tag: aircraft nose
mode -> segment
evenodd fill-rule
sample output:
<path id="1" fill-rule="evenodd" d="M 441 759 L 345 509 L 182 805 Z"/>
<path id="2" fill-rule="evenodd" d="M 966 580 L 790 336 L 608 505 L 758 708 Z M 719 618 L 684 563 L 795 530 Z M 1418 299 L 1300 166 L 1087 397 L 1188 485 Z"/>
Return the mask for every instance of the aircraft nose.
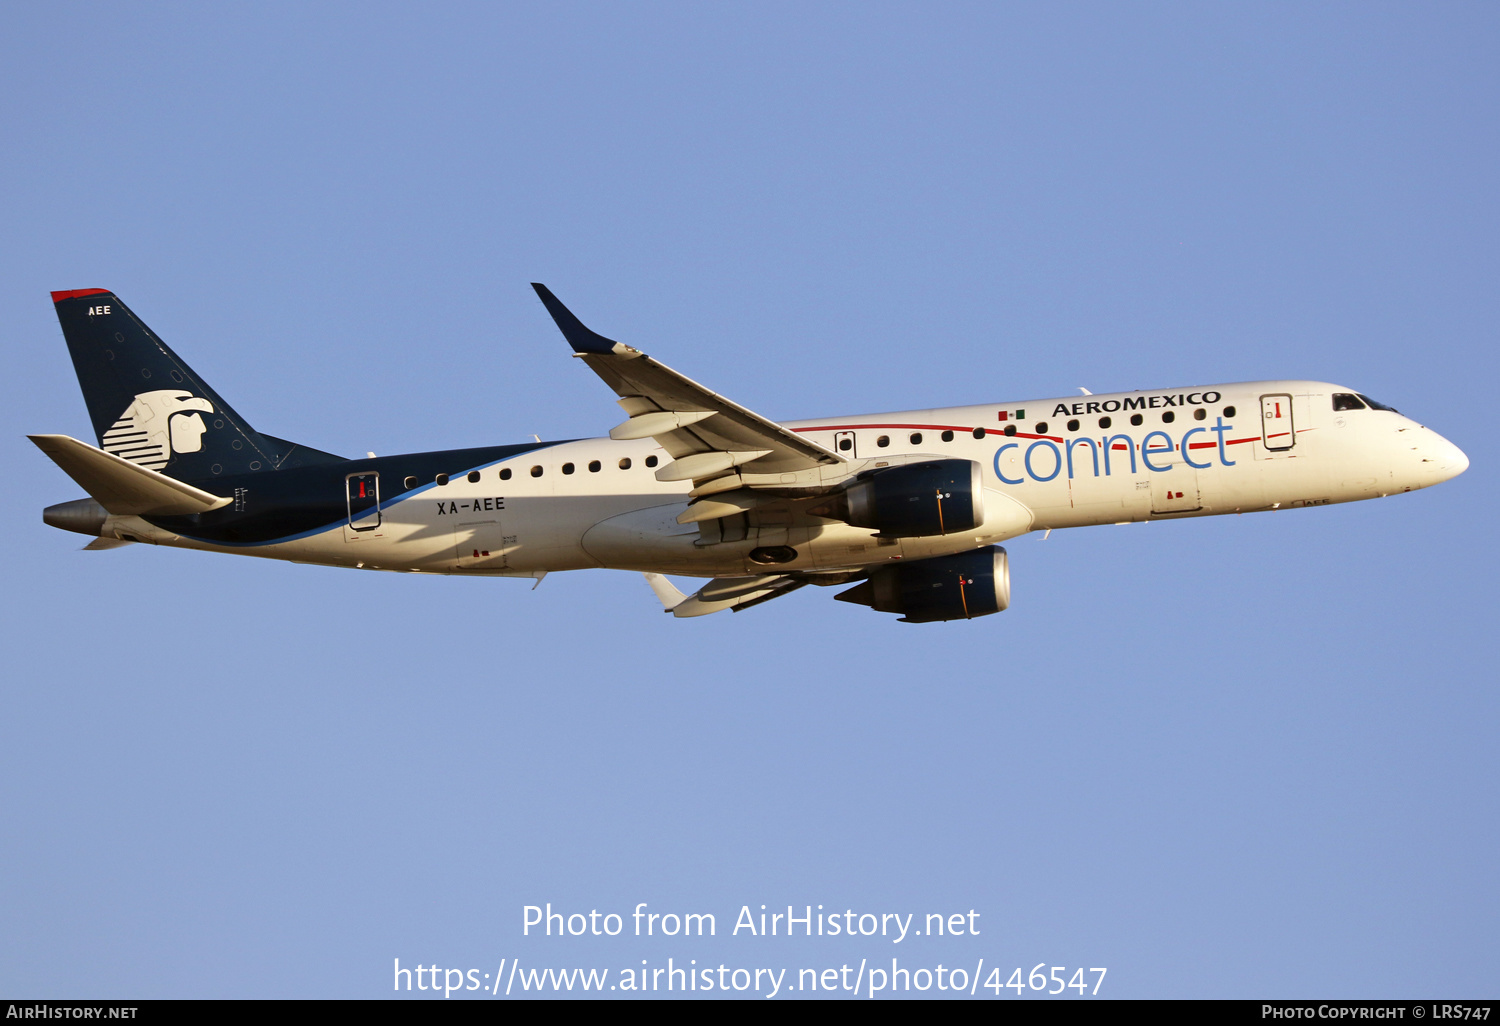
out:
<path id="1" fill-rule="evenodd" d="M 1469 460 L 1466 454 L 1457 446 L 1442 436 L 1434 436 L 1432 448 L 1432 458 L 1436 465 L 1440 480 L 1448 480 L 1464 472 L 1469 466 Z"/>

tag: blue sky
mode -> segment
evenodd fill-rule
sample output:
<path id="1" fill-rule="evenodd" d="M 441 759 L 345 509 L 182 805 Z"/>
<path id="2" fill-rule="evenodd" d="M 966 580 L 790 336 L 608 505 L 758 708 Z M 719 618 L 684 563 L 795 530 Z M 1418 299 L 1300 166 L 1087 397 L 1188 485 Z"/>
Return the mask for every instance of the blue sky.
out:
<path id="1" fill-rule="evenodd" d="M 11 9 L 0 47 L 0 307 L 9 362 L 0 445 L 8 472 L 0 809 L 0 992 L 20 996 L 384 996 L 395 959 L 446 967 L 681 965 L 820 967 L 900 956 L 903 965 L 1106 966 L 1111 997 L 1468 996 L 1493 991 L 1498 957 L 1494 441 L 1483 427 L 1496 368 L 1500 13 L 1479 4 L 1157 5 L 902 5 L 36 6 Z M 914 626 L 807 591 L 740 614 L 674 622 L 635 575 L 595 570 L 524 583 L 371 574 L 147 548 L 92 553 L 40 522 L 40 507 L 78 492 L 23 436 L 89 430 L 47 291 L 112 288 L 260 430 L 350 455 L 601 434 L 619 419 L 608 390 L 575 362 L 526 283 L 545 281 L 589 323 L 774 419 L 1277 377 L 1334 379 L 1393 404 L 1463 447 L 1470 472 L 1432 491 L 1319 510 L 1061 532 L 1012 542 L 1013 608 L 978 622 Z M 742 904 L 906 913 L 980 911 L 981 935 L 889 941 L 727 936 Z M 715 939 L 522 937 L 522 906 L 548 902 L 567 911 L 709 911 L 719 918 Z"/>

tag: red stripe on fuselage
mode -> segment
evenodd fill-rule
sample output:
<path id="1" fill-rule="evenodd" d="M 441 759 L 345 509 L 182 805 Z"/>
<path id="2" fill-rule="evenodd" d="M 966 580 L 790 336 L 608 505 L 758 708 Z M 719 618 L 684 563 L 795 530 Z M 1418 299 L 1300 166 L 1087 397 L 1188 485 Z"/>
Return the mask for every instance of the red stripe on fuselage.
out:
<path id="1" fill-rule="evenodd" d="M 967 427 L 951 425 L 917 424 L 862 424 L 860 425 L 845 425 L 796 428 L 791 430 L 799 433 L 831 431 L 889 429 L 948 430 L 961 431 L 972 434 L 976 427 L 972 426 Z M 987 433 L 999 434 L 1002 432 L 991 429 L 985 429 Z"/>
<path id="2" fill-rule="evenodd" d="M 791 430 L 800 433 L 807 433 L 823 431 L 850 431 L 884 429 L 940 430 L 962 431 L 971 435 L 976 430 L 982 430 L 988 435 L 1039 440 L 1047 440 L 1060 443 L 1066 440 L 1060 436 L 1052 436 L 1019 432 L 1008 434 L 1001 430 L 953 425 L 892 423 L 888 424 L 860 424 L 795 428 Z M 1241 438 L 1223 440 L 1226 445 L 1243 444 L 1261 441 L 1260 435 Z M 1216 448 L 1219 442 L 1189 443 L 1189 449 Z M 1112 444 L 1111 449 L 1115 451 L 1127 451 L 1132 447 Z M 1267 436 L 1271 438 L 1283 437 L 1292 433 L 1284 432 Z M 1313 429 L 1303 428 L 1295 433 L 1301 433 Z M 1065 441 L 1084 441 L 1083 437 Z M 1181 448 L 1174 445 L 1174 450 Z M 1135 448 L 1139 452 L 1139 444 Z"/>

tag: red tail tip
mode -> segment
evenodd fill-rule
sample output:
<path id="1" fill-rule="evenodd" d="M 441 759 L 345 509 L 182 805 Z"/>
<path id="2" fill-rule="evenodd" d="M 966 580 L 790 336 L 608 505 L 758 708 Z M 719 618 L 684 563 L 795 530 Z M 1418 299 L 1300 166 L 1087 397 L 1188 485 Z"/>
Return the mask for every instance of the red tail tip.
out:
<path id="1" fill-rule="evenodd" d="M 110 294 L 110 290 L 102 289 L 77 289 L 79 290 L 55 291 L 51 293 L 52 298 L 54 303 L 73 298 L 96 295 L 103 295 Z"/>

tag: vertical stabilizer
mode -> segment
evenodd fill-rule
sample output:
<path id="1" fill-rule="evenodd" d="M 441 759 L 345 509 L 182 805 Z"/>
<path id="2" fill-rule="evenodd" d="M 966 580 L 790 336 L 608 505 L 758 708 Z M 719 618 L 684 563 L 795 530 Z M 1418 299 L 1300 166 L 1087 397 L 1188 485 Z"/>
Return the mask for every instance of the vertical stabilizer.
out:
<path id="1" fill-rule="evenodd" d="M 338 458 L 255 432 L 229 405 L 109 290 L 84 289 L 51 293 L 101 449 L 137 465 L 182 480 L 206 481 L 218 476 L 277 469 L 283 466 Z"/>

